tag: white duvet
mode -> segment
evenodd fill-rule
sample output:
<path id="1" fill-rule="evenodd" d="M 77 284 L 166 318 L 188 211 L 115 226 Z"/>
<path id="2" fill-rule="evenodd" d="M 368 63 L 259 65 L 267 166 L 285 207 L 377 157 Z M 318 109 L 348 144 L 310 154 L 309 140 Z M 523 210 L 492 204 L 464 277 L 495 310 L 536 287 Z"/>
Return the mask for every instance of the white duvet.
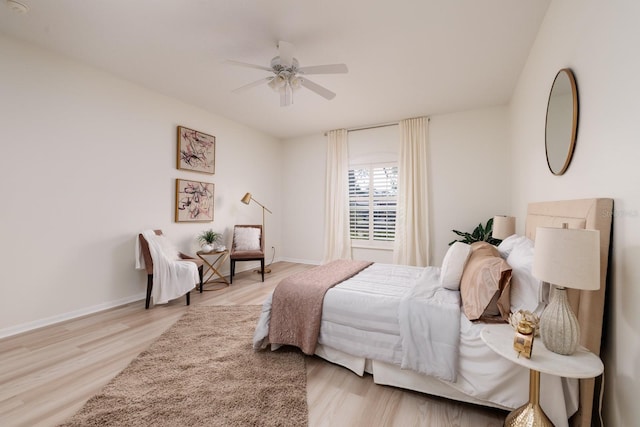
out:
<path id="1" fill-rule="evenodd" d="M 439 267 L 412 267 L 375 263 L 352 278 L 337 285 L 325 294 L 320 332 L 318 343 L 357 356 L 391 363 L 445 380 L 454 381 L 456 377 L 460 323 L 459 292 L 439 288 Z M 255 331 L 253 343 L 255 349 L 264 348 L 268 343 L 268 328 L 271 306 L 271 295 L 263 305 L 262 313 Z"/>
<path id="2" fill-rule="evenodd" d="M 456 380 L 459 354 L 460 330 L 460 293 L 440 287 L 440 268 L 427 267 L 417 280 L 415 286 L 401 299 L 398 309 L 398 314 L 403 357 L 401 367 L 433 376 L 439 379 L 452 382 Z"/>
<path id="3" fill-rule="evenodd" d="M 381 361 L 398 367 L 414 365 L 409 370 L 399 369 L 390 374 L 394 378 L 401 372 L 434 370 L 427 377 L 417 374 L 406 382 L 396 380 L 382 383 L 449 397 L 449 395 L 422 385 L 420 378 L 437 377 L 436 381 L 488 404 L 505 408 L 515 408 L 528 400 L 529 370 L 500 357 L 481 340 L 480 333 L 487 324 L 471 322 L 458 310 L 457 318 L 453 320 L 456 292 L 446 293 L 435 285 L 439 280 L 439 268 L 433 267 L 422 268 L 381 264 L 374 264 L 359 274 L 329 290 L 325 296 L 317 355 L 347 368 L 360 376 L 366 371 L 374 374 L 374 381 L 378 383 L 376 369 L 365 368 L 368 359 L 376 367 Z M 554 425 L 567 427 L 567 418 L 578 410 L 577 380 L 569 380 L 554 376 L 541 374 L 541 404 Z M 263 311 L 254 335 L 254 348 L 267 346 L 270 297 L 263 304 Z M 424 310 L 418 309 L 422 305 L 421 297 L 434 296 L 424 306 Z M 428 311 L 438 312 L 435 319 L 421 316 Z M 442 380 L 455 371 L 456 381 Z M 427 345 L 421 336 L 431 337 Z M 492 325 L 488 327 L 500 327 L 505 325 Z M 406 347 L 416 347 L 415 352 Z M 460 331 L 452 333 L 450 329 L 456 329 Z M 401 332 L 406 327 L 410 332 Z"/>

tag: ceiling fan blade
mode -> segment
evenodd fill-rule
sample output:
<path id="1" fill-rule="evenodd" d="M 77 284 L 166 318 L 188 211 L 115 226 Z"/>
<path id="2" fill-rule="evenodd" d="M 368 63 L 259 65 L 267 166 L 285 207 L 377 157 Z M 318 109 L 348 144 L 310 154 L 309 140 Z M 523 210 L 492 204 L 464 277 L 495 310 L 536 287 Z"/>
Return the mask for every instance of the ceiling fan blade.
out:
<path id="1" fill-rule="evenodd" d="M 299 73 L 307 75 L 314 74 L 335 74 L 348 73 L 348 67 L 344 64 L 328 64 L 326 65 L 322 65 L 302 67 L 298 69 Z"/>
<path id="2" fill-rule="evenodd" d="M 261 84 L 269 82 L 274 77 L 266 77 L 248 84 L 244 85 L 233 90 L 232 91 L 232 92 L 237 93 L 242 92 L 254 87 L 261 85 Z"/>
<path id="3" fill-rule="evenodd" d="M 333 99 L 336 95 L 335 93 L 305 78 L 300 77 L 300 82 L 302 86 L 308 89 L 329 100 Z"/>
<path id="4" fill-rule="evenodd" d="M 280 61 L 281 65 L 286 68 L 291 67 L 293 59 L 293 44 L 288 42 L 283 41 L 279 41 L 278 46 Z"/>
<path id="5" fill-rule="evenodd" d="M 225 62 L 233 65 L 245 67 L 258 69 L 270 72 L 274 72 L 271 68 L 264 66 L 246 63 L 238 61 L 232 60 L 226 60 Z"/>

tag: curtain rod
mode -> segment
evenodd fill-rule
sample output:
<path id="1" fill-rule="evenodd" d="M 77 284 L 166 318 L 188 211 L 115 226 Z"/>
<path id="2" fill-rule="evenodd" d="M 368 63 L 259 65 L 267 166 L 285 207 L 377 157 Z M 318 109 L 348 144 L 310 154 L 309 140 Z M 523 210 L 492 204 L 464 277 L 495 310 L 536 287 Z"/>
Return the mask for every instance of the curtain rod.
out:
<path id="1" fill-rule="evenodd" d="M 348 132 L 372 129 L 399 125 L 400 121 L 383 123 L 379 124 L 369 125 L 359 127 L 347 128 L 346 131 Z M 325 133 L 324 131 L 324 136 L 328 136 L 328 131 L 327 130 Z M 427 117 L 427 120 L 430 121 L 430 117 Z"/>
<path id="2" fill-rule="evenodd" d="M 372 129 L 399 125 L 399 122 L 395 121 L 397 122 L 392 122 L 365 126 L 350 128 L 346 129 L 347 132 L 351 132 L 355 131 L 366 130 Z"/>

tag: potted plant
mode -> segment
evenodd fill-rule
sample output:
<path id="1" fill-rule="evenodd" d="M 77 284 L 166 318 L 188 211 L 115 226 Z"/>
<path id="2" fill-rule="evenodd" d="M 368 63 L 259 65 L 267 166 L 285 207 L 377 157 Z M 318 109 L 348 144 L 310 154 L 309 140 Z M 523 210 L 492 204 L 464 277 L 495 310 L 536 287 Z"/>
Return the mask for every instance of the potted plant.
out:
<path id="1" fill-rule="evenodd" d="M 469 244 L 479 241 L 485 241 L 493 245 L 497 245 L 502 241 L 492 237 L 493 218 L 490 218 L 484 227 L 481 223 L 474 229 L 472 233 L 457 231 L 459 230 L 451 230 L 456 234 L 463 238 L 461 239 L 454 240 L 448 244 L 451 245 L 458 241 Z"/>
<path id="2" fill-rule="evenodd" d="M 215 247 L 215 243 L 217 243 L 222 236 L 222 234 L 214 231 L 212 229 L 208 229 L 199 234 L 197 238 L 201 245 L 203 250 L 207 252 L 212 251 Z"/>

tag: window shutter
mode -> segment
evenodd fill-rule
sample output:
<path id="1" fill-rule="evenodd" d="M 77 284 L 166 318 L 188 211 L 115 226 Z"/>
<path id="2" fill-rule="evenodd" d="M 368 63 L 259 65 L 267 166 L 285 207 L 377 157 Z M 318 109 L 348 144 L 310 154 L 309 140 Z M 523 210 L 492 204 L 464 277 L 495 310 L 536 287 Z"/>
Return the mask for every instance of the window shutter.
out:
<path id="1" fill-rule="evenodd" d="M 352 239 L 368 241 L 393 241 L 395 237 L 395 230 L 397 199 L 398 167 L 390 164 L 378 165 L 353 166 L 349 171 L 350 234 Z"/>

